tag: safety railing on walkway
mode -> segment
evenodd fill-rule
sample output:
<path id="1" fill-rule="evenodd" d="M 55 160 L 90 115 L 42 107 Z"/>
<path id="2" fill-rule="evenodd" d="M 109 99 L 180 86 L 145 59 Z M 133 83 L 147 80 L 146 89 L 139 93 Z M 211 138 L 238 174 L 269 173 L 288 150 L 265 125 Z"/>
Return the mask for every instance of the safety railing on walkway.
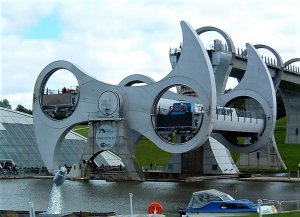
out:
<path id="1" fill-rule="evenodd" d="M 164 170 L 164 166 L 151 165 L 149 166 L 143 166 L 142 169 L 144 172 L 163 172 Z"/>
<path id="2" fill-rule="evenodd" d="M 220 117 L 221 118 L 225 120 L 236 121 L 241 121 L 246 122 L 246 120 L 251 123 L 257 123 L 258 120 L 262 120 L 265 119 L 265 115 L 261 112 L 256 112 L 243 110 L 239 110 L 235 108 L 225 107 L 217 107 L 216 110 L 216 115 L 217 121 Z"/>
<path id="3" fill-rule="evenodd" d="M 280 201 L 279 204 L 279 209 L 280 213 L 287 212 L 296 211 L 300 211 L 300 200 L 290 200 L 288 201 Z"/>
<path id="4" fill-rule="evenodd" d="M 6 169 L 0 169 L 0 178 L 23 178 L 35 176 L 46 176 L 50 175 L 50 174 L 46 168 L 29 168 L 23 169 L 23 168 L 21 169 L 10 170 Z"/>
<path id="5" fill-rule="evenodd" d="M 266 199 L 259 199 L 258 202 L 259 206 L 268 206 L 274 208 L 277 212 L 278 213 L 285 213 L 289 212 L 300 211 L 300 200 L 292 200 L 282 201 Z M 261 212 L 260 215 L 261 217 L 263 214 L 263 212 Z"/>

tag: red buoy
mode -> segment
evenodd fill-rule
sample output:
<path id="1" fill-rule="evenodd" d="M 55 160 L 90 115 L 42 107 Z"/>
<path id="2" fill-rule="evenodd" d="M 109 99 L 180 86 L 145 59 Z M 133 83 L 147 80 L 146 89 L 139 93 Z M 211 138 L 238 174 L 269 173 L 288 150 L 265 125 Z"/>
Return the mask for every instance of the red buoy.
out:
<path id="1" fill-rule="evenodd" d="M 148 213 L 151 214 L 162 214 L 163 212 L 163 208 L 161 204 L 157 202 L 153 202 L 149 205 L 148 209 Z"/>

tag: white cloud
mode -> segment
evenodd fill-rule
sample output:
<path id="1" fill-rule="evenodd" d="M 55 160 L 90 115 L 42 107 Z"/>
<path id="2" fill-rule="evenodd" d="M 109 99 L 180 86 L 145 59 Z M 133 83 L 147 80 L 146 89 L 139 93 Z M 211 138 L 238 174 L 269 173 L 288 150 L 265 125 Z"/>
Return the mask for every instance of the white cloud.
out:
<path id="1" fill-rule="evenodd" d="M 186 19 L 195 29 L 208 25 L 217 27 L 230 34 L 237 48 L 243 46 L 248 42 L 254 44 L 261 43 L 271 46 L 281 54 L 284 61 L 299 56 L 299 28 L 297 24 L 300 20 L 297 10 L 300 5 L 297 1 L 290 0 L 284 1 L 275 0 L 269 3 L 256 0 L 246 1 L 229 0 L 225 2 L 215 0 L 193 1 L 126 1 L 121 1 L 30 1 L 25 3 L 20 1 L 6 1 L 1 4 L 2 8 L 1 16 L 2 20 L 2 57 L 1 88 L 0 97 L 8 99 L 14 107 L 19 103 L 31 109 L 32 94 L 36 78 L 44 67 L 51 62 L 60 59 L 69 61 L 79 66 L 86 72 L 104 82 L 116 84 L 128 75 L 139 73 L 152 77 L 156 80 L 160 79 L 169 73 L 171 69 L 168 54 L 170 47 L 178 46 L 182 39 L 179 22 Z M 29 40 L 23 37 L 22 32 L 27 31 L 44 17 L 54 13 L 58 16 L 63 30 L 60 36 L 51 40 Z M 204 45 L 213 44 L 213 39 L 209 42 L 205 40 Z"/>
<path id="2" fill-rule="evenodd" d="M 5 33 L 17 33 L 25 31 L 28 28 L 36 24 L 39 20 L 41 18 L 48 15 L 52 12 L 54 8 L 54 4 L 49 1 L 48 2 L 32 1 L 5 1 L 1 3 L 2 11 L 2 23 L 3 29 Z"/>

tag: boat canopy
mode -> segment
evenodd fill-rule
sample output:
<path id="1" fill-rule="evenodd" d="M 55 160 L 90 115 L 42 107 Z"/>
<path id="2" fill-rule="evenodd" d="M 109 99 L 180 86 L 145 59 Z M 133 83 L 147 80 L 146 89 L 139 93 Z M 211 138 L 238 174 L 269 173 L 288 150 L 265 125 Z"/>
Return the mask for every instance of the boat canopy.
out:
<path id="1" fill-rule="evenodd" d="M 230 195 L 220 191 L 214 189 L 210 189 L 208 190 L 194 192 L 190 201 L 187 208 L 189 209 L 192 208 L 200 208 L 212 201 L 229 201 L 234 200 L 234 198 L 230 196 Z"/>

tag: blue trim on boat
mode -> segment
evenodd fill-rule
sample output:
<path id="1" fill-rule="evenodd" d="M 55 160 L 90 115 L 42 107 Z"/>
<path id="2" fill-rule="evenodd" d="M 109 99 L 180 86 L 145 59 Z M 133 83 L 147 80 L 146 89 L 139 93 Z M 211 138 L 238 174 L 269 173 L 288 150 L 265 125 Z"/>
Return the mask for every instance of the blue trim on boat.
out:
<path id="1" fill-rule="evenodd" d="M 246 212 L 248 213 L 250 212 L 257 213 L 257 208 L 258 206 L 254 203 L 250 201 L 241 200 L 243 201 L 236 200 L 233 200 L 231 201 L 213 201 L 200 208 L 188 208 L 186 209 L 186 213 L 242 213 Z"/>

